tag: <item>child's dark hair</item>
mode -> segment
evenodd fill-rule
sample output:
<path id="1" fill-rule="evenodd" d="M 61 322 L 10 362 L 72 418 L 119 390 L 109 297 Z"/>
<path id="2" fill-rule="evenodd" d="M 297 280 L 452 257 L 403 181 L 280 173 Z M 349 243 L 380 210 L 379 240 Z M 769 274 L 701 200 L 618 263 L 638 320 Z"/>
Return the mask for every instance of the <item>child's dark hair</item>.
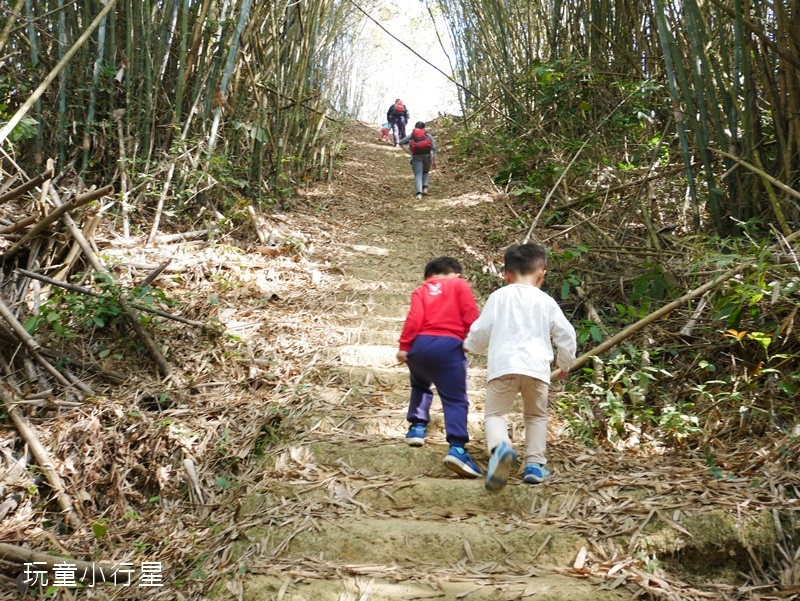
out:
<path id="1" fill-rule="evenodd" d="M 449 257 L 439 257 L 428 262 L 424 271 L 424 278 L 427 279 L 435 275 L 448 275 L 453 273 L 462 274 L 462 266 L 456 259 Z"/>
<path id="2" fill-rule="evenodd" d="M 524 244 L 520 245 L 514 245 L 508 248 L 504 256 L 504 263 L 505 271 L 519 275 L 528 275 L 546 269 L 546 262 L 547 256 L 546 251 L 542 246 L 535 244 Z"/>

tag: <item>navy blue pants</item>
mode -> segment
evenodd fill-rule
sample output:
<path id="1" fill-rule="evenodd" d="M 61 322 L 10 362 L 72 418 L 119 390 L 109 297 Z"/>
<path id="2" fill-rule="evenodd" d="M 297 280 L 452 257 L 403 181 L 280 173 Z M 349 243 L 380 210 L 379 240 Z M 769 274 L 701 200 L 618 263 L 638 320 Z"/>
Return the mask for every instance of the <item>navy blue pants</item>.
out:
<path id="1" fill-rule="evenodd" d="M 453 337 L 420 335 L 416 337 L 408 354 L 411 390 L 407 420 L 413 424 L 427 424 L 430 420 L 430 409 L 433 398 L 431 384 L 435 385 L 442 402 L 447 440 L 450 445 L 463 447 L 469 440 L 467 428 L 468 403 L 467 390 L 467 373 L 468 363 L 462 348 L 462 340 Z"/>
<path id="2" fill-rule="evenodd" d="M 392 130 L 394 138 L 395 145 L 399 144 L 400 140 L 406 137 L 406 118 L 401 115 L 392 115 L 390 118 L 390 122 L 392 126 Z"/>

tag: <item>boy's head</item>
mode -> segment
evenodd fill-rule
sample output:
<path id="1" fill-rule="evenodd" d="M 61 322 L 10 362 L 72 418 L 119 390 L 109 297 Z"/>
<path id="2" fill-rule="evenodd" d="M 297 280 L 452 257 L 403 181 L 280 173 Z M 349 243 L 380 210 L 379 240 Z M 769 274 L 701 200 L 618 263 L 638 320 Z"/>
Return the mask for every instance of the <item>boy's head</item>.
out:
<path id="1" fill-rule="evenodd" d="M 424 274 L 424 280 L 434 276 L 460 276 L 462 273 L 462 266 L 457 260 L 449 257 L 440 257 L 430 261 L 425 267 Z"/>
<path id="2" fill-rule="evenodd" d="M 543 274 L 546 269 L 546 251 L 542 246 L 535 244 L 524 244 L 520 245 L 513 245 L 508 248 L 504 256 L 504 264 L 505 272 L 514 276 L 527 276 L 540 272 Z"/>
<path id="3" fill-rule="evenodd" d="M 415 128 L 421 129 L 425 129 L 425 123 L 421 121 L 417 121 L 415 125 Z"/>

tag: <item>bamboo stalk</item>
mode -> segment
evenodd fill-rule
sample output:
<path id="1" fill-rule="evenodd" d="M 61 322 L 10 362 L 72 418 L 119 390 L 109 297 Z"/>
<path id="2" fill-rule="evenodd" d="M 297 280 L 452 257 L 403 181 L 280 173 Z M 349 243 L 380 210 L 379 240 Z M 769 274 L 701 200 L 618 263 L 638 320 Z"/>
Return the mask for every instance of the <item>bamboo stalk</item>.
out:
<path id="1" fill-rule="evenodd" d="M 0 34 L 0 54 L 1 56 L 11 32 L 14 28 L 15 20 L 11 17 L 20 14 L 26 0 L 17 0 L 17 2 L 11 10 L 7 13 L 8 17 L 2 31 Z"/>
<path id="2" fill-rule="evenodd" d="M 0 205 L 5 203 L 18 197 L 38 186 L 44 182 L 51 179 L 53 175 L 53 169 L 48 169 L 43 173 L 18 187 L 5 193 L 0 196 Z"/>
<path id="3" fill-rule="evenodd" d="M 17 430 L 28 445 L 37 462 L 39 467 L 45 475 L 55 495 L 56 499 L 64 514 L 65 519 L 70 526 L 77 531 L 83 529 L 84 525 L 76 513 L 72 500 L 66 492 L 66 488 L 48 452 L 40 442 L 35 431 L 13 403 L 14 399 L 6 382 L 0 381 L 0 396 Z M 5 544 L 0 549 L 0 557 L 5 558 L 3 553 Z"/>
<path id="4" fill-rule="evenodd" d="M 88 39 L 115 5 L 116 0 L 108 0 L 102 10 L 58 63 L 47 75 L 44 80 L 0 130 L 0 144 L 1 146 L 8 136 L 24 117 L 68 63 Z"/>
<path id="5" fill-rule="evenodd" d="M 735 160 L 739 164 L 752 171 L 771 184 L 794 197 L 800 200 L 800 193 L 789 186 L 766 173 L 763 169 L 755 166 L 749 163 L 743 159 L 732 154 L 715 148 L 710 148 L 710 150 L 719 154 Z M 788 231 L 783 233 L 788 236 Z"/>
<path id="6" fill-rule="evenodd" d="M 667 304 L 622 330 L 617 334 L 578 357 L 571 369 L 576 369 L 582 366 L 591 358 L 607 351 L 640 330 L 689 301 L 715 288 L 733 277 L 745 269 L 748 265 L 742 264 L 737 267 L 723 273 L 711 281 L 696 288 L 678 299 Z M 551 373 L 551 378 L 557 378 L 561 370 L 556 370 Z"/>

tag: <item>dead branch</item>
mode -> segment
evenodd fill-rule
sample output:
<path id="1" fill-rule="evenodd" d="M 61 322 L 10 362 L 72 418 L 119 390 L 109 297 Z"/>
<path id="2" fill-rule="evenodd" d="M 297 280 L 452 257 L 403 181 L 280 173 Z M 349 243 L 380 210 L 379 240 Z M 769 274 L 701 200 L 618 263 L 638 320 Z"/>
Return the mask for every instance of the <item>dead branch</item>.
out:
<path id="1" fill-rule="evenodd" d="M 32 215 L 21 219 L 21 220 L 6 227 L 0 229 L 0 234 L 10 234 L 18 231 L 34 223 L 38 220 L 38 216 Z"/>
<path id="2" fill-rule="evenodd" d="M 36 460 L 40 469 L 44 472 L 68 523 L 76 530 L 82 529 L 83 525 L 74 508 L 71 498 L 66 493 L 64 484 L 53 463 L 49 454 L 39 440 L 34 430 L 14 404 L 14 397 L 9 389 L 9 385 L 5 381 L 0 381 L 0 396 L 17 430 L 28 445 Z M 2 551 L 0 551 L 0 557 L 2 557 Z"/>
<path id="3" fill-rule="evenodd" d="M 50 213 L 36 224 L 21 240 L 16 243 L 3 254 L 5 258 L 10 257 L 21 249 L 22 247 L 56 221 L 65 213 L 109 194 L 113 193 L 113 186 L 110 185 L 75 198 L 71 201 L 57 208 Z"/>
<path id="4" fill-rule="evenodd" d="M 136 315 L 132 313 L 129 304 L 121 303 L 123 307 L 127 320 L 149 352 L 151 356 L 155 361 L 161 374 L 165 377 L 171 375 L 173 369 L 153 340 L 149 333 Z"/>
<path id="5" fill-rule="evenodd" d="M 680 331 L 681 336 L 691 337 L 694 329 L 707 303 L 708 294 L 706 292 L 700 300 L 697 307 L 696 307 L 687 323 L 683 327 Z"/>
<path id="6" fill-rule="evenodd" d="M 51 179 L 53 175 L 53 169 L 48 169 L 48 170 L 27 182 L 0 196 L 0 205 L 19 197 L 30 190 Z"/>
<path id="7" fill-rule="evenodd" d="M 174 242 L 194 240 L 200 238 L 210 235 L 211 231 L 210 229 L 205 229 L 201 230 L 197 230 L 175 234 L 166 234 L 155 237 L 152 243 L 159 244 L 168 244 Z"/>
<path id="8" fill-rule="evenodd" d="M 262 229 L 257 215 L 253 206 L 252 205 L 248 205 L 247 209 L 250 216 L 259 241 L 263 246 L 267 246 L 267 238 L 264 233 Z"/>
<path id="9" fill-rule="evenodd" d="M 94 562 L 83 561 L 61 556 L 55 556 L 49 553 L 39 552 L 23 547 L 6 543 L 0 543 L 0 560 L 18 564 L 36 564 L 37 570 L 46 568 L 50 572 L 54 571 L 57 564 L 67 564 L 76 567 L 76 573 L 87 574 L 94 573 L 97 582 L 103 582 L 109 580 L 111 575 L 115 573 L 116 566 Z"/>
<path id="10" fill-rule="evenodd" d="M 119 298 L 120 305 L 126 318 L 158 366 L 162 375 L 167 376 L 172 373 L 172 368 L 155 343 L 150 334 L 133 312 L 130 304 Z M 87 259 L 95 270 L 106 274 L 108 270 L 91 247 L 88 241 L 65 210 L 63 214 L 63 220 L 68 230 L 80 247 Z M 57 195 L 53 193 L 52 197 L 57 206 L 59 202 Z M 59 205 L 55 212 L 66 207 L 70 203 Z M 56 284 L 53 280 L 50 284 Z"/>
<path id="11" fill-rule="evenodd" d="M 150 285 L 169 265 L 172 261 L 172 258 L 169 258 L 153 270 L 139 285 L 139 287 L 145 287 Z"/>

